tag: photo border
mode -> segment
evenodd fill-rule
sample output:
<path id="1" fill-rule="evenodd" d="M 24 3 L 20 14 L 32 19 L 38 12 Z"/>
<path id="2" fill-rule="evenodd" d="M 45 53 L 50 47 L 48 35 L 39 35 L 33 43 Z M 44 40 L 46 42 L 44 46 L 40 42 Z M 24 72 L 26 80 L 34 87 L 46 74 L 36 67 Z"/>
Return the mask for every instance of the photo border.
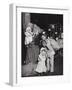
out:
<path id="1" fill-rule="evenodd" d="M 20 62 L 20 60 L 18 60 L 18 45 L 17 44 L 18 44 L 18 25 L 17 25 L 17 22 L 18 20 L 17 20 L 17 8 L 21 8 L 22 7 L 22 8 L 28 8 L 28 11 L 29 11 L 29 9 L 34 9 L 35 8 L 35 9 L 40 9 L 40 10 L 43 10 L 44 9 L 44 10 L 51 10 L 54 11 L 54 12 L 57 11 L 58 13 L 63 13 L 65 18 L 64 18 L 65 23 L 63 25 L 64 25 L 63 33 L 64 32 L 64 42 L 66 40 L 65 37 L 67 36 L 67 30 L 69 26 L 68 24 L 69 24 L 69 9 L 62 9 L 62 8 L 42 8 L 42 7 L 24 7 L 23 5 L 13 4 L 10 5 L 10 40 L 12 40 L 12 42 L 10 43 L 10 48 L 13 48 L 10 50 L 10 72 L 9 73 L 11 74 L 9 75 L 10 77 L 9 80 L 10 80 L 9 82 L 10 82 L 10 84 L 15 86 L 16 85 L 17 86 L 17 85 L 23 85 L 24 84 L 25 85 L 25 84 L 34 84 L 34 83 L 37 83 L 40 84 L 40 83 L 45 84 L 45 83 L 48 84 L 48 83 L 58 83 L 59 82 L 59 83 L 62 83 L 62 82 L 69 82 L 71 80 L 69 79 L 69 72 L 68 72 L 68 75 L 65 77 L 65 75 L 62 76 L 48 76 L 48 77 L 46 76 L 46 77 L 44 76 L 44 77 L 25 77 L 23 78 L 23 77 L 18 76 L 21 74 L 18 72 L 18 69 L 22 66 L 19 66 L 19 64 L 18 64 Z M 66 63 L 66 64 L 68 64 L 67 68 L 68 67 L 68 71 L 69 71 L 70 68 L 68 67 L 69 66 L 69 63 Z M 65 57 L 66 55 L 64 57 L 63 59 L 64 61 L 63 62 L 65 62 L 66 57 Z M 65 65 L 65 63 L 64 63 L 64 70 L 65 70 L 65 67 L 66 67 Z M 64 48 L 64 54 L 66 50 L 65 50 L 65 48 Z M 59 77 L 61 77 L 60 79 Z M 41 81 L 43 81 L 43 83 Z M 57 79 L 59 79 L 57 80 Z M 49 80 L 47 81 L 47 80 Z M 31 12 L 30 12 L 31 13 Z M 63 12 L 64 12 L 64 13 Z M 66 17 L 65 16 L 66 16 Z M 65 43 L 64 43 L 65 44 Z M 67 53 L 66 53 L 67 54 Z M 63 71 L 64 72 L 64 71 Z M 65 78 L 64 78 L 65 77 Z M 54 78 L 55 78 L 55 79 Z M 53 79 L 54 79 L 54 80 Z"/>

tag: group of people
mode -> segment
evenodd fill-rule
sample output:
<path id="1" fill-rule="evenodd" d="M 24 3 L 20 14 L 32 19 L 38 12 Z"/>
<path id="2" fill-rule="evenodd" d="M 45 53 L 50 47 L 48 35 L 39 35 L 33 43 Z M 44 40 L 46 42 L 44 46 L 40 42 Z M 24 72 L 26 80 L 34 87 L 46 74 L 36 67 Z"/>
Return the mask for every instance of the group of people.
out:
<path id="1" fill-rule="evenodd" d="M 37 28 L 37 29 L 33 27 L 33 24 L 29 23 L 24 33 L 25 35 L 25 42 L 24 42 L 27 48 L 26 63 L 26 64 L 30 64 L 31 66 L 29 67 L 33 66 L 32 70 L 37 73 L 41 73 L 39 74 L 47 72 L 51 71 L 49 72 L 54 72 L 54 59 L 55 51 L 60 49 L 61 47 L 62 49 L 62 44 L 63 44 L 62 42 L 60 47 L 59 40 L 59 39 L 56 40 L 51 37 L 48 36 L 45 31 L 39 28 Z M 41 42 L 41 46 L 40 48 L 37 44 L 36 46 L 34 41 L 36 36 L 37 37 L 40 33 L 41 33 L 41 37 L 40 44 Z M 36 64 L 34 68 L 34 65 L 31 64 Z"/>
<path id="2" fill-rule="evenodd" d="M 39 61 L 37 66 L 36 71 L 40 73 L 43 72 L 48 72 L 46 71 L 54 72 L 54 61 L 55 49 L 58 50 L 60 48 L 57 42 L 51 37 L 47 37 L 46 33 L 44 31 L 41 37 L 42 39 L 42 46 L 40 50 L 40 55 L 39 53 L 38 61 Z M 46 63 L 46 64 L 45 65 L 45 63 Z"/>

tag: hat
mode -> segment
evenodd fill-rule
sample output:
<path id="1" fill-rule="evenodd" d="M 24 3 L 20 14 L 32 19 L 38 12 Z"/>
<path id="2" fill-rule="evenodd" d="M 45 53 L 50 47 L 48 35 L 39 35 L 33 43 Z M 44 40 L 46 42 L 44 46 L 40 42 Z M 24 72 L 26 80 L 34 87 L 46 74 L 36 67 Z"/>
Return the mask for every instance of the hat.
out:
<path id="1" fill-rule="evenodd" d="M 43 51 L 47 52 L 47 49 L 43 47 L 42 47 L 40 51 L 40 53 Z"/>

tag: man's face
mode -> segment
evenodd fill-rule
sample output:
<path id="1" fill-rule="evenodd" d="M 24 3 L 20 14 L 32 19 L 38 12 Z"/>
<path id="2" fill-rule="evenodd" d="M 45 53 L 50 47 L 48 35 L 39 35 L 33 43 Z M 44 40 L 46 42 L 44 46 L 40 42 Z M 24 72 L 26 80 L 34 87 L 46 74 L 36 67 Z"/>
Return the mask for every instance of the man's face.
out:
<path id="1" fill-rule="evenodd" d="M 44 35 L 42 35 L 42 40 L 46 40 L 46 36 Z"/>

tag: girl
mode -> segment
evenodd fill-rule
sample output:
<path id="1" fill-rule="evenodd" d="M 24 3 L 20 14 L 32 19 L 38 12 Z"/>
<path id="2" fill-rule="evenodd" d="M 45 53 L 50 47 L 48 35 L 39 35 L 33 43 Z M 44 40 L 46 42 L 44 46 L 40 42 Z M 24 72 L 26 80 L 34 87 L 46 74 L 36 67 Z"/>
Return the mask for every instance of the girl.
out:
<path id="1" fill-rule="evenodd" d="M 35 71 L 39 73 L 47 72 L 46 71 L 47 69 L 45 63 L 47 56 L 47 49 L 43 47 L 42 47 L 40 51 L 40 53 L 38 57 L 38 62 L 37 67 Z"/>

